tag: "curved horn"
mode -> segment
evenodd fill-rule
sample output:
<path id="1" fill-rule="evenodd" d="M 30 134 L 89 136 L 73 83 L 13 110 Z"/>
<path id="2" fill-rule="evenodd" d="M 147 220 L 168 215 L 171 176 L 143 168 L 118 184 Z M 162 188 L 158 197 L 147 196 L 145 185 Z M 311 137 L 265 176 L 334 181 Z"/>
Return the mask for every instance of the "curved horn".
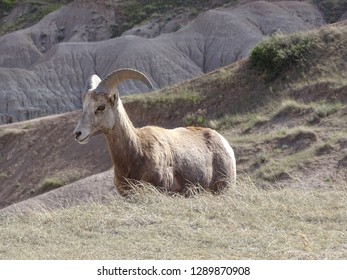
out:
<path id="1" fill-rule="evenodd" d="M 153 89 L 153 86 L 149 79 L 142 73 L 136 70 L 132 69 L 119 69 L 109 74 L 106 78 L 101 81 L 95 90 L 96 92 L 100 93 L 104 93 L 108 94 L 112 92 L 112 90 L 116 87 L 122 82 L 126 80 L 132 79 L 133 80 L 138 80 L 142 82 L 148 86 L 149 88 Z"/>
<path id="2" fill-rule="evenodd" d="M 97 88 L 97 87 L 101 81 L 101 80 L 98 75 L 94 74 L 95 75 L 91 75 L 86 84 L 85 88 L 85 92 L 88 92 L 89 90 L 93 90 Z"/>

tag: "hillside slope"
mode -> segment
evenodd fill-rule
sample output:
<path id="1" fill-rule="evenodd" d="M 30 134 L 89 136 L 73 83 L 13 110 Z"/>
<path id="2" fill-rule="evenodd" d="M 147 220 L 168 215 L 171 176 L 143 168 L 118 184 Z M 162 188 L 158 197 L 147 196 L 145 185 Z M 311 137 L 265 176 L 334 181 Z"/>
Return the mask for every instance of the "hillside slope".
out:
<path id="1" fill-rule="evenodd" d="M 198 76 L 246 57 L 253 46 L 263 38 L 276 32 L 289 33 L 306 30 L 320 26 L 325 23 L 324 17 L 314 4 L 307 2 L 273 2 L 257 1 L 234 7 L 225 7 L 205 12 L 176 32 L 164 34 L 151 39 L 128 35 L 106 40 L 109 36 L 108 19 L 115 15 L 103 6 L 90 4 L 83 6 L 83 2 L 75 1 L 49 14 L 33 26 L 4 35 L 0 39 L 0 78 L 1 84 L 0 107 L 0 123 L 8 123 L 25 120 L 47 115 L 75 110 L 81 107 L 80 95 L 87 77 L 95 73 L 102 77 L 114 70 L 125 67 L 135 68 L 147 74 L 158 89 Z M 137 83 L 127 82 L 120 86 L 121 94 L 141 92 L 146 89 Z"/>
<path id="2" fill-rule="evenodd" d="M 346 48 L 347 40 L 346 21 L 310 32 L 288 36 L 278 36 L 270 40 L 270 50 L 282 50 L 284 45 L 289 49 L 295 49 L 308 37 L 311 43 L 299 60 L 289 61 L 270 81 L 265 70 L 255 68 L 249 60 L 243 60 L 196 79 L 153 93 L 124 97 L 125 107 L 136 126 L 154 124 L 169 127 L 184 125 L 201 125 L 215 128 L 225 135 L 235 150 L 239 175 L 247 174 L 260 186 L 324 187 L 333 187 L 347 180 L 347 136 L 346 131 L 347 75 Z M 79 145 L 73 141 L 72 132 L 81 112 L 74 112 L 8 125 L 0 126 L 1 207 L 29 198 L 87 176 L 111 169 L 111 163 L 103 137 L 97 137 L 86 145 Z M 95 182 L 96 193 L 102 185 Z M 67 195 L 74 185 L 66 189 Z"/>
<path id="3" fill-rule="evenodd" d="M 241 180 L 237 186 L 218 196 L 202 193 L 190 199 L 160 194 L 147 186 L 146 190 L 139 188 L 138 194 L 128 199 L 112 198 L 106 203 L 94 202 L 68 208 L 49 210 L 41 208 L 29 213 L 14 213 L 10 215 L 0 212 L 0 259 L 123 259 L 127 260 L 132 259 L 169 259 L 202 259 L 206 260 L 215 259 L 323 259 L 338 259 L 345 260 L 347 255 L 346 239 L 347 221 L 346 217 L 347 199 L 346 186 L 327 189 L 260 189 L 249 182 Z"/>

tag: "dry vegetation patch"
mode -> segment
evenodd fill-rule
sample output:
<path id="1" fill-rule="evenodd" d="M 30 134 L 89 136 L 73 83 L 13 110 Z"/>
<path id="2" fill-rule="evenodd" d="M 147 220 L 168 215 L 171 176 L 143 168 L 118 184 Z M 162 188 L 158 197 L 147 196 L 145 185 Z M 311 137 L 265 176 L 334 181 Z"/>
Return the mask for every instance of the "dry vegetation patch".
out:
<path id="1" fill-rule="evenodd" d="M 313 130 L 309 128 L 305 127 L 297 127 L 290 129 L 286 129 L 278 132 L 278 135 L 275 137 L 276 147 L 280 149 L 289 149 L 293 151 L 293 152 L 297 152 L 304 149 L 308 147 L 317 140 L 317 136 Z"/>
<path id="2" fill-rule="evenodd" d="M 283 101 L 282 102 L 279 107 L 273 114 L 273 120 L 283 119 L 285 118 L 296 117 L 309 112 L 310 110 L 311 112 L 311 107 L 308 105 L 297 101 L 292 99 L 287 99 Z"/>
<path id="3" fill-rule="evenodd" d="M 222 195 L 215 196 L 209 193 L 201 193 L 190 198 L 174 197 L 162 194 L 147 186 L 128 199 L 116 199 L 107 205 L 96 203 L 55 211 L 40 211 L 25 215 L 0 216 L 1 221 L 0 237 L 2 241 L 0 249 L 2 259 L 345 259 L 347 255 L 347 239 L 346 235 L 347 225 L 347 191 L 345 183 L 330 189 L 309 189 L 305 188 L 285 189 L 262 189 L 254 185 L 249 179 L 242 179 L 235 188 L 231 188 Z"/>
<path id="4" fill-rule="evenodd" d="M 57 172 L 44 178 L 40 184 L 40 187 L 35 191 L 35 195 L 38 195 L 58 188 L 68 184 L 79 180 L 79 179 L 87 177 L 90 174 L 88 170 L 81 168 L 77 168 L 73 169 L 67 170 L 63 172 Z"/>

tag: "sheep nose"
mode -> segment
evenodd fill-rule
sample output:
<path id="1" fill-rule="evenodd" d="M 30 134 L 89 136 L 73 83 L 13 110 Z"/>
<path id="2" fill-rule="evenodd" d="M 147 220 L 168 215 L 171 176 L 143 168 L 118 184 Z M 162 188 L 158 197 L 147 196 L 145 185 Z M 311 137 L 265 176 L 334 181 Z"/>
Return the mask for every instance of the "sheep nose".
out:
<path id="1" fill-rule="evenodd" d="M 75 134 L 75 139 L 79 139 L 77 138 L 83 133 L 81 131 L 77 131 L 73 134 Z"/>

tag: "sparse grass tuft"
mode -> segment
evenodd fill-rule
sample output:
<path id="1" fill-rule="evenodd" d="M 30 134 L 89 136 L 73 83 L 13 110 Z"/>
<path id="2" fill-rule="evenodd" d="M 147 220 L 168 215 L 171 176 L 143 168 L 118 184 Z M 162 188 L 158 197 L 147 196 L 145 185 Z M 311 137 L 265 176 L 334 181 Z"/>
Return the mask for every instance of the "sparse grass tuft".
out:
<path id="1" fill-rule="evenodd" d="M 123 96 L 124 103 L 129 102 L 140 101 L 140 105 L 146 108 L 150 108 L 155 105 L 164 106 L 171 106 L 176 104 L 182 102 L 189 104 L 196 104 L 201 101 L 202 97 L 200 93 L 188 88 L 182 87 L 177 88 L 176 86 L 172 86 L 174 87 L 169 87 L 165 94 L 162 92 L 156 92 L 145 94 L 147 95 L 141 94 L 136 94 L 129 96 Z"/>
<path id="2" fill-rule="evenodd" d="M 303 113 L 308 111 L 310 108 L 310 106 L 291 99 L 287 99 L 283 101 L 282 102 L 277 110 L 273 113 L 273 117 L 277 117 L 290 116 L 296 115 L 297 116 Z"/>
<path id="3" fill-rule="evenodd" d="M 332 144 L 328 142 L 324 143 L 323 143 L 315 148 L 315 153 L 317 156 L 321 156 L 322 155 L 327 154 L 334 150 L 334 148 Z"/>
<path id="4" fill-rule="evenodd" d="M 22 133 L 23 131 L 22 129 L 16 128 L 5 128 L 0 130 L 0 138 L 5 137 L 3 136 L 13 135 L 17 135 Z"/>
<path id="5" fill-rule="evenodd" d="M 54 177 L 50 177 L 45 179 L 44 180 L 41 186 L 40 190 L 42 193 L 47 192 L 54 189 L 58 188 L 64 185 L 64 181 L 60 178 Z"/>
<path id="6" fill-rule="evenodd" d="M 326 117 L 337 112 L 339 110 L 345 106 L 340 102 L 330 103 L 324 102 L 320 102 L 314 109 L 314 113 L 319 117 L 321 118 Z"/>
<path id="7" fill-rule="evenodd" d="M 40 187 L 37 192 L 37 194 L 39 194 L 47 192 L 58 188 L 85 177 L 87 175 L 87 171 L 82 169 L 76 169 L 72 170 L 63 172 L 57 172 L 56 174 L 52 175 L 49 176 L 44 179 L 43 180 Z"/>
<path id="8" fill-rule="evenodd" d="M 312 125 L 316 124 L 320 122 L 322 118 L 324 118 L 336 113 L 345 107 L 344 103 L 338 102 L 333 102 L 322 101 L 318 102 L 311 102 L 310 105 L 313 111 L 313 115 L 312 113 L 307 120 L 308 124 Z"/>
<path id="9" fill-rule="evenodd" d="M 255 171 L 254 178 L 264 180 L 272 183 L 290 179 L 292 173 L 305 167 L 312 163 L 315 159 L 316 149 L 317 144 L 316 144 L 318 137 L 315 131 L 306 127 L 295 127 L 290 129 L 286 128 L 270 134 L 265 137 L 265 144 L 273 146 L 271 153 L 265 157 L 267 158 L 260 163 L 258 158 L 255 163 L 259 168 Z"/>
<path id="10" fill-rule="evenodd" d="M 227 115 L 223 117 L 216 120 L 212 120 L 208 122 L 208 126 L 214 129 L 219 130 L 224 130 L 237 127 L 238 128 L 244 132 L 250 131 L 249 130 L 253 127 L 258 126 L 268 122 L 269 118 L 261 112 L 260 113 L 256 112 L 257 113 L 250 113 L 230 115 Z"/>
<path id="11" fill-rule="evenodd" d="M 281 140 L 286 140 L 291 141 L 295 140 L 299 138 L 308 138 L 314 140 L 318 137 L 317 136 L 313 129 L 308 127 L 302 126 L 298 127 L 296 127 L 289 129 L 285 128 L 281 130 L 277 131 L 276 135 L 275 135 L 274 139 L 278 141 Z"/>
<path id="12" fill-rule="evenodd" d="M 4 179 L 8 178 L 8 174 L 4 172 L 1 172 L 0 175 L 0 181 L 4 180 Z"/>

